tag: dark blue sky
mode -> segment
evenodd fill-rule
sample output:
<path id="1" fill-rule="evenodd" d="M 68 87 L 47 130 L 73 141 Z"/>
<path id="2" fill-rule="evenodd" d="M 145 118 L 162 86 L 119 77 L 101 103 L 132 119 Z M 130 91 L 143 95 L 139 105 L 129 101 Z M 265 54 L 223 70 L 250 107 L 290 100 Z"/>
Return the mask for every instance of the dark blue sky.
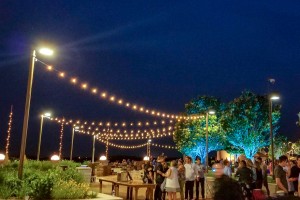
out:
<path id="1" fill-rule="evenodd" d="M 234 0 L 200 1 L 74 1 L 19 1 L 2 0 L 0 4 L 0 91 L 0 150 L 4 150 L 10 104 L 14 105 L 14 119 L 11 140 L 11 154 L 18 156 L 23 118 L 29 61 L 31 50 L 38 42 L 47 41 L 56 47 L 56 56 L 52 58 L 39 58 L 94 85 L 133 102 L 163 111 L 177 113 L 184 111 L 184 104 L 198 95 L 213 95 L 227 102 L 240 95 L 241 91 L 247 89 L 263 95 L 273 90 L 281 93 L 282 116 L 280 133 L 286 135 L 292 140 L 299 139 L 300 129 L 294 124 L 298 119 L 296 114 L 300 111 L 299 99 L 300 57 L 300 2 L 296 0 L 248 1 Z M 148 117 L 108 103 L 75 88 L 45 71 L 37 62 L 35 71 L 27 143 L 27 155 L 36 154 L 39 125 L 39 113 L 50 108 L 54 115 L 91 120 L 116 121 L 136 121 Z M 48 156 L 58 149 L 59 133 L 60 129 L 59 125 L 45 121 L 41 156 Z M 74 155 L 91 155 L 92 138 L 78 134 L 75 139 Z M 65 128 L 64 155 L 69 156 L 71 128 Z M 126 153 L 143 156 L 146 148 L 133 151 L 122 151 L 112 148 L 110 154 Z M 103 144 L 97 143 L 96 156 L 100 155 L 104 150 Z M 276 79 L 275 85 L 268 87 L 268 78 Z M 154 142 L 163 144 L 170 143 L 170 138 Z M 163 152 L 172 153 L 163 149 L 152 150 L 157 153 Z"/>

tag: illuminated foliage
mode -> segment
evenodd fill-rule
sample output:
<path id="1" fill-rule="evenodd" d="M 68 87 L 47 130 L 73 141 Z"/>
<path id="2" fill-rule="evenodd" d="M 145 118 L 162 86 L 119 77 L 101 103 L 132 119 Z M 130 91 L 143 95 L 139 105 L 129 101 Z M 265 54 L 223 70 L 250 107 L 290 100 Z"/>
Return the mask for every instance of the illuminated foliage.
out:
<path id="1" fill-rule="evenodd" d="M 260 96 L 248 91 L 244 91 L 239 98 L 237 98 L 228 104 L 221 121 L 222 123 L 222 127 L 226 133 L 227 141 L 233 146 L 244 150 L 244 152 L 247 158 L 252 158 L 259 149 L 266 146 L 270 145 L 270 137 L 269 114 L 269 102 L 267 96 Z M 278 129 L 279 128 L 277 124 L 279 120 L 280 116 L 279 107 L 275 105 L 272 113 L 273 135 L 275 136 Z"/>
<path id="2" fill-rule="evenodd" d="M 193 120 L 181 121 L 176 124 L 174 136 L 174 140 L 177 146 L 179 151 L 186 155 L 190 155 L 194 158 L 198 155 L 204 162 L 206 154 L 206 114 L 210 108 L 216 110 L 216 115 L 208 115 L 208 152 L 216 150 L 220 150 L 224 148 L 225 139 L 224 134 L 220 126 L 219 120 L 221 115 L 220 115 L 223 106 L 217 98 L 205 96 L 201 96 L 196 99 L 192 100 L 190 103 L 186 104 L 186 113 L 189 115 L 202 115 L 204 116 Z"/>
<path id="3" fill-rule="evenodd" d="M 278 159 L 280 156 L 285 155 L 291 150 L 292 144 L 290 141 L 289 143 L 287 137 L 280 135 L 276 135 L 274 138 L 274 157 Z M 272 157 L 271 146 L 270 144 L 268 154 Z"/>

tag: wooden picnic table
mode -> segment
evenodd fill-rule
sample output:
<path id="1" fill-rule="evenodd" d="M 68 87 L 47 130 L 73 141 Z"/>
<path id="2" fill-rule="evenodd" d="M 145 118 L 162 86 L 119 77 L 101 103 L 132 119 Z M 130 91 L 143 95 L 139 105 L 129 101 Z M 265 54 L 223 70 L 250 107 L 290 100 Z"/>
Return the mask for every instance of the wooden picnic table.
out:
<path id="1" fill-rule="evenodd" d="M 117 181 L 117 175 L 113 175 L 109 176 L 97 177 L 99 180 L 100 186 L 99 184 L 99 188 L 100 194 L 102 191 L 102 182 L 107 182 L 112 183 L 112 191 L 114 188 L 116 196 L 119 196 L 119 186 L 127 186 L 128 188 L 127 192 L 127 197 L 129 197 L 129 199 L 137 200 L 139 187 L 140 188 L 147 188 L 150 194 L 150 200 L 153 200 L 153 191 L 155 188 L 156 184 L 151 184 L 143 183 L 142 180 L 133 180 L 124 182 L 120 181 Z M 130 192 L 133 188 L 134 190 L 134 194 L 133 197 L 131 192 Z"/>

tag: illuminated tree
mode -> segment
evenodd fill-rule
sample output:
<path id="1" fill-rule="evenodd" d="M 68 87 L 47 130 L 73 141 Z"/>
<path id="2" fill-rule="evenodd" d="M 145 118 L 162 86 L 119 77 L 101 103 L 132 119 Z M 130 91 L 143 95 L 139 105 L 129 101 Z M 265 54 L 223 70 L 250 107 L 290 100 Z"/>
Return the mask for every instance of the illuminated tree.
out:
<path id="1" fill-rule="evenodd" d="M 222 127 L 226 133 L 226 137 L 228 141 L 231 145 L 243 150 L 247 158 L 252 158 L 257 152 L 261 148 L 269 145 L 270 141 L 269 111 L 269 102 L 267 96 L 260 96 L 248 91 L 244 91 L 239 98 L 237 98 L 228 104 L 221 121 Z M 280 117 L 279 106 L 274 106 L 274 109 L 272 113 L 273 135 L 276 135 L 277 130 L 279 128 L 277 124 Z"/>
<path id="2" fill-rule="evenodd" d="M 174 140 L 180 152 L 184 154 L 192 156 L 194 158 L 198 155 L 204 162 L 206 154 L 206 120 L 204 116 L 208 111 L 208 110 L 213 108 L 216 112 L 216 115 L 210 115 L 208 122 L 208 152 L 216 150 L 220 150 L 224 148 L 225 140 L 224 133 L 220 125 L 219 121 L 221 114 L 222 108 L 224 107 L 219 100 L 213 97 L 201 96 L 196 99 L 192 100 L 190 103 L 186 104 L 186 112 L 189 116 L 200 117 L 193 120 L 189 120 L 181 121 L 177 123 L 175 129 Z"/>
<path id="3" fill-rule="evenodd" d="M 290 151 L 292 147 L 292 143 L 288 141 L 287 137 L 277 134 L 274 138 L 274 156 L 275 158 L 279 158 L 280 156 L 285 155 Z M 272 152 L 270 151 L 267 153 L 271 156 L 272 156 Z M 271 149 L 271 146 L 269 146 L 269 149 Z"/>

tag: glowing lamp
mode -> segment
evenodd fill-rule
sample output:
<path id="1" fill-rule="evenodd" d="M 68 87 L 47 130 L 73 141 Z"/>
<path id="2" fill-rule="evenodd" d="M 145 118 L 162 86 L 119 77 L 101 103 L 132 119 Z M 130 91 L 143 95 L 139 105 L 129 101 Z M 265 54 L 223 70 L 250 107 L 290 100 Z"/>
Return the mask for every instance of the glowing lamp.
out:
<path id="1" fill-rule="evenodd" d="M 269 97 L 271 98 L 269 99 L 274 100 L 279 100 L 281 98 L 277 95 L 273 95 Z"/>
<path id="2" fill-rule="evenodd" d="M 4 161 L 5 159 L 5 155 L 4 154 L 0 154 L 0 161 Z"/>
<path id="3" fill-rule="evenodd" d="M 142 159 L 145 161 L 149 161 L 150 160 L 149 156 L 146 156 Z"/>
<path id="4" fill-rule="evenodd" d="M 40 50 L 39 48 L 39 53 L 45 55 L 49 56 L 53 55 L 54 52 L 52 52 L 54 51 L 48 48 L 41 48 Z"/>
<path id="5" fill-rule="evenodd" d="M 211 115 L 214 115 L 215 113 L 215 111 L 214 110 L 210 110 L 207 112 Z"/>
<path id="6" fill-rule="evenodd" d="M 61 158 L 57 155 L 52 155 L 54 156 L 51 156 L 50 160 L 53 161 L 59 161 L 60 159 Z"/>
<path id="7" fill-rule="evenodd" d="M 103 156 L 100 156 L 99 160 L 102 161 L 103 161 L 107 160 L 106 156 L 102 155 Z"/>

